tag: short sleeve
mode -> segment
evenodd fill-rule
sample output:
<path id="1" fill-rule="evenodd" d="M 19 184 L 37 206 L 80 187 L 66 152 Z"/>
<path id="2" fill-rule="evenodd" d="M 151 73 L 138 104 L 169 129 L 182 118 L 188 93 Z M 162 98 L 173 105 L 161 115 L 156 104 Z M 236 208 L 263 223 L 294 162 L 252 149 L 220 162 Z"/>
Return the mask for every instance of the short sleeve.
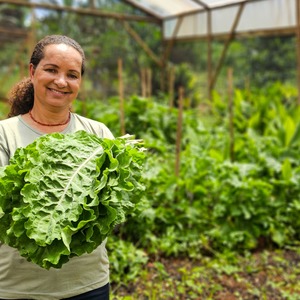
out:
<path id="1" fill-rule="evenodd" d="M 0 128 L 0 166 L 5 166 L 9 164 L 9 155 L 7 147 L 7 143 L 4 137 L 2 130 L 2 128 Z"/>

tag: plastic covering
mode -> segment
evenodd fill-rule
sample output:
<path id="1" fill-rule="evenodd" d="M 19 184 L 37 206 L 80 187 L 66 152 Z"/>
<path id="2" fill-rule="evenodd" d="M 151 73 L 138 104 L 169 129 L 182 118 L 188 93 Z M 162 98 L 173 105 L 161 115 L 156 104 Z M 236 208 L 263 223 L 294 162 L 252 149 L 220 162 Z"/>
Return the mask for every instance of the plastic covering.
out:
<path id="1" fill-rule="evenodd" d="M 209 34 L 216 36 L 228 35 L 231 31 L 237 15 L 240 5 L 244 2 L 244 7 L 236 28 L 235 33 L 248 33 L 260 31 L 269 31 L 290 29 L 296 26 L 296 0 L 205 0 L 130 0 L 130 2 L 159 18 L 163 19 L 163 31 L 164 39 L 174 38 L 180 39 L 206 37 Z M 208 30 L 208 11 L 211 11 L 211 31 Z"/>
<path id="2" fill-rule="evenodd" d="M 136 4 L 141 7 L 146 9 L 151 12 L 158 17 L 162 18 L 166 18 L 177 15 L 186 13 L 195 12 L 201 9 L 210 8 L 214 9 L 226 5 L 237 4 L 243 2 L 250 1 L 248 0 L 198 0 L 200 1 L 194 0 L 132 0 L 128 1 Z"/>

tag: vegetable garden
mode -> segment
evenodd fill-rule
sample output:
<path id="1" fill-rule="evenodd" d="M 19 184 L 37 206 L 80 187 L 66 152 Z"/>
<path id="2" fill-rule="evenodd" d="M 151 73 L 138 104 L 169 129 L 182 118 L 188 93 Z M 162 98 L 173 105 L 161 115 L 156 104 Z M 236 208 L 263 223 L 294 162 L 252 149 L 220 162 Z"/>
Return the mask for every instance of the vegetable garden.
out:
<path id="1" fill-rule="evenodd" d="M 252 91 L 236 90 L 233 99 L 233 108 L 231 114 L 228 108 L 227 101 L 215 93 L 213 102 L 207 104 L 206 111 L 186 108 L 183 113 L 182 132 L 179 173 L 176 173 L 176 148 L 178 108 L 170 108 L 167 104 L 167 99 L 146 99 L 135 96 L 127 99 L 125 106 L 125 122 L 127 132 L 143 139 L 148 150 L 143 179 L 146 189 L 145 195 L 139 205 L 140 212 L 132 215 L 125 224 L 119 226 L 108 243 L 112 265 L 112 278 L 115 284 L 114 294 L 117 295 L 120 288 L 137 280 L 149 265 L 158 272 L 160 280 L 169 276 L 163 263 L 165 259 L 176 258 L 195 263 L 209 258 L 220 259 L 216 272 L 225 276 L 236 276 L 242 267 L 235 264 L 240 255 L 240 262 L 250 260 L 248 277 L 253 271 L 252 258 L 259 253 L 266 260 L 275 258 L 269 258 L 265 251 L 288 251 L 286 255 L 292 255 L 294 272 L 287 284 L 273 286 L 271 295 L 267 287 L 261 290 L 253 290 L 239 297 L 239 288 L 231 292 L 233 299 L 296 299 L 300 297 L 299 276 L 299 213 L 300 209 L 299 188 L 299 148 L 300 144 L 299 107 L 296 103 L 297 92 L 293 87 L 277 83 L 265 91 L 259 90 Z M 105 102 L 78 102 L 74 109 L 80 112 L 87 111 L 88 117 L 105 121 L 116 136 L 120 135 L 119 110 L 119 98 L 112 98 Z M 179 277 L 194 281 L 191 287 L 182 287 L 183 293 L 191 292 L 190 299 L 201 299 L 204 292 L 210 289 L 205 287 L 206 270 L 211 275 L 212 269 L 206 266 L 199 267 L 199 278 L 195 277 L 182 267 L 177 270 Z M 205 299 L 217 299 L 217 295 L 221 295 L 222 289 L 219 285 L 215 292 L 210 290 Z M 173 299 L 166 286 L 164 298 Z M 140 290 L 141 295 L 148 295 L 150 299 L 157 299 L 144 292 Z"/>
<path id="2" fill-rule="evenodd" d="M 297 92 L 293 86 L 277 83 L 264 90 L 235 90 L 231 105 L 226 98 L 215 93 L 213 100 L 198 108 L 190 108 L 183 102 L 181 117 L 179 107 L 170 107 L 167 98 L 156 99 L 133 96 L 125 100 L 124 109 L 126 132 L 134 135 L 136 139 L 142 139 L 147 150 L 140 183 L 146 187 L 145 191 L 137 195 L 131 193 L 131 201 L 137 204 L 135 211 L 127 212 L 127 221 L 123 223 L 124 219 L 115 222 L 107 244 L 111 263 L 112 299 L 300 299 L 300 268 L 299 235 L 300 189 L 299 182 L 300 110 L 296 102 Z M 120 109 L 119 97 L 113 97 L 105 101 L 77 101 L 72 110 L 96 120 L 104 121 L 116 136 L 121 136 Z M 3 104 L 1 110 L 3 118 L 7 112 L 7 105 Z M 2 186 L 2 198 L 7 194 Z M 9 175 L 16 178 L 13 172 Z M 180 122 L 181 130 L 178 136 Z"/>
<path id="3" fill-rule="evenodd" d="M 145 142 L 146 158 L 140 183 L 146 187 L 145 191 L 130 200 L 138 204 L 135 210 L 127 216 L 127 221 L 115 227 L 107 243 L 111 264 L 112 294 L 113 299 L 245 299 L 300 299 L 300 289 L 299 215 L 300 209 L 299 163 L 300 129 L 299 123 L 300 111 L 296 102 L 297 92 L 293 86 L 277 83 L 264 90 L 235 90 L 231 106 L 227 104 L 227 99 L 215 93 L 213 100 L 198 108 L 191 108 L 183 105 L 181 135 L 178 135 L 179 108 L 169 106 L 167 98 L 158 99 L 133 96 L 125 100 L 124 109 L 126 132 Z M 113 97 L 105 101 L 77 101 L 72 110 L 96 120 L 104 121 L 116 136 L 121 136 L 119 97 Z M 5 117 L 8 105 L 2 104 L 1 115 Z M 178 152 L 178 138 L 180 147 Z"/>

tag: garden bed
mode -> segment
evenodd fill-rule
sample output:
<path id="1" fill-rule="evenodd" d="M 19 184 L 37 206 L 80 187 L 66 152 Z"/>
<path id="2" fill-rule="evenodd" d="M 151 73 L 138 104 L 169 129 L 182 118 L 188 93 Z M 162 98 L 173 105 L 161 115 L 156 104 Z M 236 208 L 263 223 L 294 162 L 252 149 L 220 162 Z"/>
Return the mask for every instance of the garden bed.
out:
<path id="1" fill-rule="evenodd" d="M 208 258 L 194 261 L 186 259 L 170 258 L 171 259 L 163 258 L 158 261 L 150 261 L 142 272 L 137 280 L 126 286 L 118 285 L 112 285 L 112 300 L 128 299 L 176 299 L 180 300 L 195 299 L 209 299 L 220 300 L 257 299 L 280 300 L 285 299 L 289 300 L 300 299 L 300 252 L 289 250 L 279 251 L 265 251 L 248 255 L 244 257 L 220 257 L 216 259 Z"/>

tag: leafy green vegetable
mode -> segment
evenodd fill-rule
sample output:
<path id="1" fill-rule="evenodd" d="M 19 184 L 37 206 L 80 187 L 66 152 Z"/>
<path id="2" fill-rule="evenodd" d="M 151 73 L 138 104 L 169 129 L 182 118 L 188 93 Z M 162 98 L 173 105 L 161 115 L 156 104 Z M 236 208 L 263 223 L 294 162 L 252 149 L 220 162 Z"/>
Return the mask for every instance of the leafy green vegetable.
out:
<path id="1" fill-rule="evenodd" d="M 145 155 L 141 146 L 128 138 L 106 139 L 81 131 L 71 134 L 63 134 L 57 133 L 45 135 L 26 147 L 17 149 L 8 166 L 0 168 L 0 240 L 10 246 L 17 248 L 22 256 L 46 269 L 53 267 L 58 269 L 72 257 L 92 252 L 112 231 L 115 226 L 125 221 L 127 215 L 136 208 L 136 204 L 140 201 L 144 186 L 140 181 Z"/>

